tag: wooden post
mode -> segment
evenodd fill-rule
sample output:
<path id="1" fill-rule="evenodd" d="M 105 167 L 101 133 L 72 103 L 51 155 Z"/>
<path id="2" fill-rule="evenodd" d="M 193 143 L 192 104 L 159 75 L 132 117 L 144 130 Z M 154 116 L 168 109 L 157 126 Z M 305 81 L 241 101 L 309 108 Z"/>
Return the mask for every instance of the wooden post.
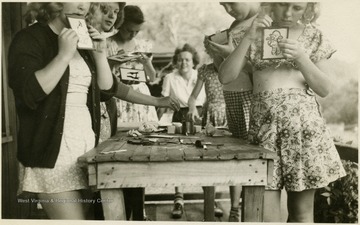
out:
<path id="1" fill-rule="evenodd" d="M 241 217 L 241 221 L 244 222 L 263 222 L 263 215 L 264 195 L 265 187 L 263 186 L 243 186 L 242 190 L 243 196 L 242 200 L 242 204 L 241 211 L 242 209 Z"/>
<path id="2" fill-rule="evenodd" d="M 207 221 L 215 221 L 214 211 L 215 195 L 215 187 L 213 186 L 206 186 L 208 187 L 203 187 L 204 193 L 204 220 Z"/>

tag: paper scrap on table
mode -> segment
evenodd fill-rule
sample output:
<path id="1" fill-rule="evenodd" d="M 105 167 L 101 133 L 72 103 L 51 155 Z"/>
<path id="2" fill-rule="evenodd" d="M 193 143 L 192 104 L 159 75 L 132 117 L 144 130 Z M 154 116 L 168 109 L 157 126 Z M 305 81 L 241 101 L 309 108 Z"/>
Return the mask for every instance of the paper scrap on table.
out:
<path id="1" fill-rule="evenodd" d="M 128 151 L 125 149 L 120 149 L 118 150 L 113 150 L 104 152 L 100 152 L 100 154 L 108 154 L 121 152 Z"/>

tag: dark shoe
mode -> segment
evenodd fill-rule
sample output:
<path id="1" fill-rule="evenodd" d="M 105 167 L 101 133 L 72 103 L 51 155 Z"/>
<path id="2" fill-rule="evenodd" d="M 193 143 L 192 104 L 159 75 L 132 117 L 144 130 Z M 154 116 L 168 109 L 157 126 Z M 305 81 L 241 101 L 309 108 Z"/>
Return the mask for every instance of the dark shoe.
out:
<path id="1" fill-rule="evenodd" d="M 176 203 L 175 202 L 174 207 L 172 211 L 172 218 L 177 219 L 181 218 L 183 214 L 183 205 L 179 203 Z"/>
<path id="2" fill-rule="evenodd" d="M 221 208 L 218 207 L 216 201 L 214 204 L 214 216 L 217 217 L 222 217 L 223 216 L 223 212 Z"/>
<path id="3" fill-rule="evenodd" d="M 235 210 L 231 209 L 230 211 L 229 218 L 229 222 L 239 222 L 240 220 L 240 215 L 239 210 Z"/>

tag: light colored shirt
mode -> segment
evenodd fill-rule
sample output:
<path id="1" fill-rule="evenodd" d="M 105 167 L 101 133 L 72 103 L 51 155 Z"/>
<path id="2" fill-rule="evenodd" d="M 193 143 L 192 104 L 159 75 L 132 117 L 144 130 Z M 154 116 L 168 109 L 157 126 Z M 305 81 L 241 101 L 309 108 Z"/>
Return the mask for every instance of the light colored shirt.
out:
<path id="1" fill-rule="evenodd" d="M 180 103 L 180 107 L 188 107 L 188 100 L 195 86 L 197 80 L 197 76 L 198 76 L 197 70 L 192 70 L 192 76 L 191 76 L 189 81 L 188 82 L 179 74 L 178 70 L 175 70 L 171 73 L 166 75 L 163 82 L 162 89 L 162 95 L 165 96 L 169 96 L 176 97 Z M 206 96 L 204 86 L 203 86 L 196 100 L 196 106 L 203 106 L 206 100 Z"/>

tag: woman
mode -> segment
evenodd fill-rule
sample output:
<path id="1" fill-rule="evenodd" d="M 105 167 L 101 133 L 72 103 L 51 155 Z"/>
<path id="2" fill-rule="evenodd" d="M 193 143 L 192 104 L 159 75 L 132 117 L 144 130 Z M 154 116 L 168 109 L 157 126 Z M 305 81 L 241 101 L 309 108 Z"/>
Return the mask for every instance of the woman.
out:
<path id="1" fill-rule="evenodd" d="M 151 47 L 148 42 L 135 39 L 136 36 L 141 29 L 145 21 L 143 13 L 139 7 L 129 5 L 124 8 L 124 22 L 119 28 L 118 33 L 108 39 L 108 56 L 117 55 L 120 50 L 126 53 L 134 52 L 151 53 Z M 159 121 L 154 107 L 146 105 L 140 105 L 122 101 L 117 99 L 118 115 L 118 122 L 136 122 Z M 120 68 L 127 68 L 144 70 L 145 74 L 149 81 L 153 81 L 155 77 L 156 73 L 151 61 L 153 57 L 149 57 L 145 54 L 141 54 L 143 56 L 136 61 L 130 61 L 123 63 L 111 62 L 112 70 L 116 76 L 120 77 Z M 151 94 L 146 84 L 147 83 L 134 81 L 130 82 L 122 81 L 125 83 L 131 85 L 131 88 L 136 91 L 150 96 Z"/>
<path id="2" fill-rule="evenodd" d="M 120 27 L 124 18 L 123 10 L 124 10 L 125 3 L 121 2 L 106 2 L 104 3 L 92 3 L 90 7 L 89 14 L 87 15 L 87 19 L 98 31 L 107 36 L 110 35 Z M 117 91 L 114 97 L 124 100 L 128 102 L 159 107 L 169 108 L 176 111 L 180 108 L 179 104 L 176 98 L 168 97 L 164 97 L 158 98 L 138 92 L 119 81 Z M 113 98 L 105 103 L 101 103 L 102 107 L 101 112 L 102 117 L 100 137 L 101 141 L 105 140 L 116 133 L 117 127 L 116 104 L 114 98 Z"/>
<path id="3" fill-rule="evenodd" d="M 86 175 L 77 163 L 77 158 L 95 146 L 98 142 L 100 126 L 100 100 L 107 100 L 111 98 L 116 90 L 116 83 L 106 59 L 106 45 L 105 40 L 94 27 L 89 26 L 89 32 L 91 37 L 96 44 L 97 49 L 92 51 L 77 50 L 78 36 L 74 30 L 70 29 L 65 15 L 85 16 L 91 3 L 57 3 L 53 2 L 31 4 L 31 12 L 27 15 L 36 15 L 37 23 L 19 32 L 12 41 L 9 52 L 9 81 L 14 93 L 19 121 L 18 150 L 18 159 L 20 163 L 20 184 L 19 191 L 36 193 L 48 217 L 52 219 L 86 219 L 86 206 L 81 202 L 88 187 Z M 55 201 L 69 201 L 66 205 Z"/>
<path id="4" fill-rule="evenodd" d="M 117 21 L 123 21 L 123 9 L 126 3 L 118 2 L 107 2 L 103 3 L 92 3 L 87 18 L 98 31 L 104 34 L 108 34 L 108 31 L 117 30 L 113 27 L 117 28 L 122 24 Z M 128 86 L 120 82 L 119 81 L 115 97 L 127 101 L 140 104 L 171 108 L 176 111 L 180 106 L 176 99 L 168 97 L 158 98 L 140 93 L 134 90 Z M 117 124 L 116 105 L 115 98 L 112 98 L 101 105 L 101 120 L 100 141 L 104 141 L 117 132 Z M 131 188 L 129 189 L 124 189 L 124 194 L 127 219 L 129 219 L 132 213 L 132 220 L 145 220 L 145 215 L 142 210 L 136 210 L 136 207 L 139 208 L 143 207 L 144 199 L 144 188 Z"/>
<path id="5" fill-rule="evenodd" d="M 174 113 L 172 121 L 175 122 L 181 122 L 186 120 L 189 109 L 188 105 L 188 101 L 195 86 L 196 82 L 198 78 L 198 72 L 195 68 L 199 63 L 200 60 L 197 51 L 193 47 L 188 44 L 186 44 L 181 48 L 176 49 L 174 55 L 173 59 L 173 63 L 176 69 L 171 73 L 166 75 L 163 82 L 162 91 L 162 96 L 172 96 L 176 97 L 179 101 L 180 105 L 180 110 Z M 205 91 L 204 88 L 201 88 L 200 92 L 194 104 L 198 110 L 198 114 L 201 115 L 202 111 L 202 107 L 206 99 Z"/>
<path id="6" fill-rule="evenodd" d="M 196 68 L 200 60 L 198 54 L 194 48 L 188 44 L 186 44 L 181 48 L 176 49 L 174 55 L 173 59 L 173 63 L 176 67 L 175 71 L 171 73 L 166 75 L 163 82 L 162 91 L 162 96 L 174 96 L 179 100 L 180 104 L 180 111 L 174 112 L 172 120 L 174 122 L 180 122 L 185 121 L 187 117 L 187 113 L 189 112 L 188 101 L 198 79 L 198 74 Z M 172 213 L 173 218 L 181 218 L 183 213 L 183 205 L 184 207 L 182 187 L 175 187 L 175 192 L 174 207 Z M 202 111 L 202 107 L 204 103 L 206 98 L 204 88 L 202 87 L 199 94 L 196 99 L 194 104 L 196 107 L 201 116 Z"/>

